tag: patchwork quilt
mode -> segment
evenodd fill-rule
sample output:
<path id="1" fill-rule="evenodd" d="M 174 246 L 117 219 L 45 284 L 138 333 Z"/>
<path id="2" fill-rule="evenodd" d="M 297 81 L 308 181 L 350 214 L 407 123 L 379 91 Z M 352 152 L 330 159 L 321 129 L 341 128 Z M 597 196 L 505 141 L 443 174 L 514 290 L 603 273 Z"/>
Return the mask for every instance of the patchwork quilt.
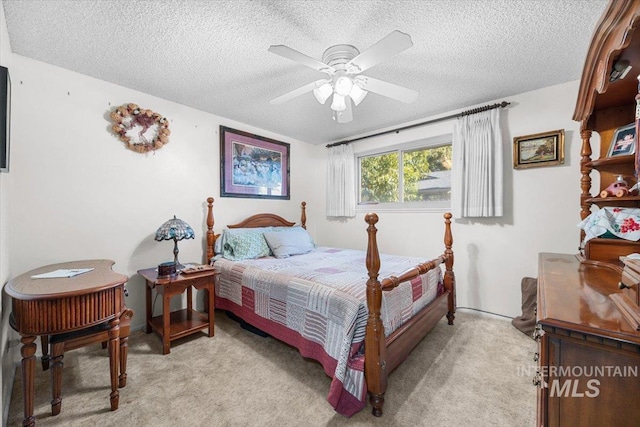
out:
<path id="1" fill-rule="evenodd" d="M 269 257 L 239 261 L 232 261 L 222 258 L 216 260 L 214 266 L 221 271 L 216 289 L 216 308 L 230 311 L 254 326 L 297 348 L 303 356 L 313 358 L 321 363 L 325 371 L 332 379 L 328 400 L 336 411 L 349 417 L 365 407 L 366 389 L 364 374 L 364 340 L 367 317 L 366 292 L 367 272 L 365 264 L 365 251 L 319 247 L 309 253 L 284 259 Z M 386 335 L 390 334 L 443 292 L 441 268 L 437 268 L 383 294 L 381 313 Z M 417 258 L 381 255 L 380 279 L 401 273 L 426 260 Z"/>

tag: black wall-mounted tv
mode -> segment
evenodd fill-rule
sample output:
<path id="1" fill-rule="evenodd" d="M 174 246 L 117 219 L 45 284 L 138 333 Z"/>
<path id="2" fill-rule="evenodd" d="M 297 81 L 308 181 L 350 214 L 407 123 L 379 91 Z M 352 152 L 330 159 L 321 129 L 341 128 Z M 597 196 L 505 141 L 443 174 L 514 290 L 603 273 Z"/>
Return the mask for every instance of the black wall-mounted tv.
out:
<path id="1" fill-rule="evenodd" d="M 10 136 L 10 129 L 11 83 L 8 68 L 0 66 L 0 172 L 9 172 L 9 158 Z"/>

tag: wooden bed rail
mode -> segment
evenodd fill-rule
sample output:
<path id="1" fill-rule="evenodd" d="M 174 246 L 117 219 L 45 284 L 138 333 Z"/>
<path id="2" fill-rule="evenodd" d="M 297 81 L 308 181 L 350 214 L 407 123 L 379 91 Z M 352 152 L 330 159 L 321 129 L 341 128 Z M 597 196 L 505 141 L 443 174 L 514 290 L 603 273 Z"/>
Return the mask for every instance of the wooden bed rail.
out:
<path id="1" fill-rule="evenodd" d="M 382 291 L 389 291 L 395 288 L 402 283 L 412 280 L 414 278 L 426 273 L 431 270 L 446 262 L 447 256 L 442 254 L 441 256 L 433 260 L 419 264 L 416 266 L 403 272 L 400 276 L 389 276 L 381 281 L 381 285 Z"/>

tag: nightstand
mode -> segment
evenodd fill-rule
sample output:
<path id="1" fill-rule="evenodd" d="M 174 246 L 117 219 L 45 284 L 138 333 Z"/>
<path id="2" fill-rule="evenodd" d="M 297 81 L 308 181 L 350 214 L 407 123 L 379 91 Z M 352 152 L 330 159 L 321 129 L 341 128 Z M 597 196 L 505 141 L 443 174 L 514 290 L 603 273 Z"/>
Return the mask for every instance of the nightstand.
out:
<path id="1" fill-rule="evenodd" d="M 163 344 L 163 354 L 170 354 L 170 342 L 208 328 L 208 337 L 214 337 L 215 278 L 219 273 L 216 269 L 210 269 L 189 274 L 180 274 L 170 279 L 158 279 L 158 273 L 156 268 L 141 269 L 137 271 L 146 281 L 146 315 L 147 333 L 154 331 L 161 336 Z M 205 289 L 207 294 L 206 303 L 206 314 L 193 309 L 192 294 L 193 288 L 200 290 Z M 187 291 L 187 308 L 171 312 L 170 307 L 171 298 L 182 294 Z M 152 303 L 152 289 L 162 296 L 163 305 L 162 314 L 153 318 Z"/>

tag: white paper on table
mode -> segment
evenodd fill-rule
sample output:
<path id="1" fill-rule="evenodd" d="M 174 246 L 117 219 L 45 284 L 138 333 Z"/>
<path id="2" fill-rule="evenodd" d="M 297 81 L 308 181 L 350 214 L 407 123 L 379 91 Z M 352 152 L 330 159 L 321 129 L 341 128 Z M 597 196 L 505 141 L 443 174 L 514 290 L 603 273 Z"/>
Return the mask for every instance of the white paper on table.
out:
<path id="1" fill-rule="evenodd" d="M 94 268 L 83 268 L 79 269 L 60 269 L 50 272 L 31 276 L 32 279 L 51 278 L 68 278 L 76 276 L 84 273 L 89 272 L 94 270 Z"/>

